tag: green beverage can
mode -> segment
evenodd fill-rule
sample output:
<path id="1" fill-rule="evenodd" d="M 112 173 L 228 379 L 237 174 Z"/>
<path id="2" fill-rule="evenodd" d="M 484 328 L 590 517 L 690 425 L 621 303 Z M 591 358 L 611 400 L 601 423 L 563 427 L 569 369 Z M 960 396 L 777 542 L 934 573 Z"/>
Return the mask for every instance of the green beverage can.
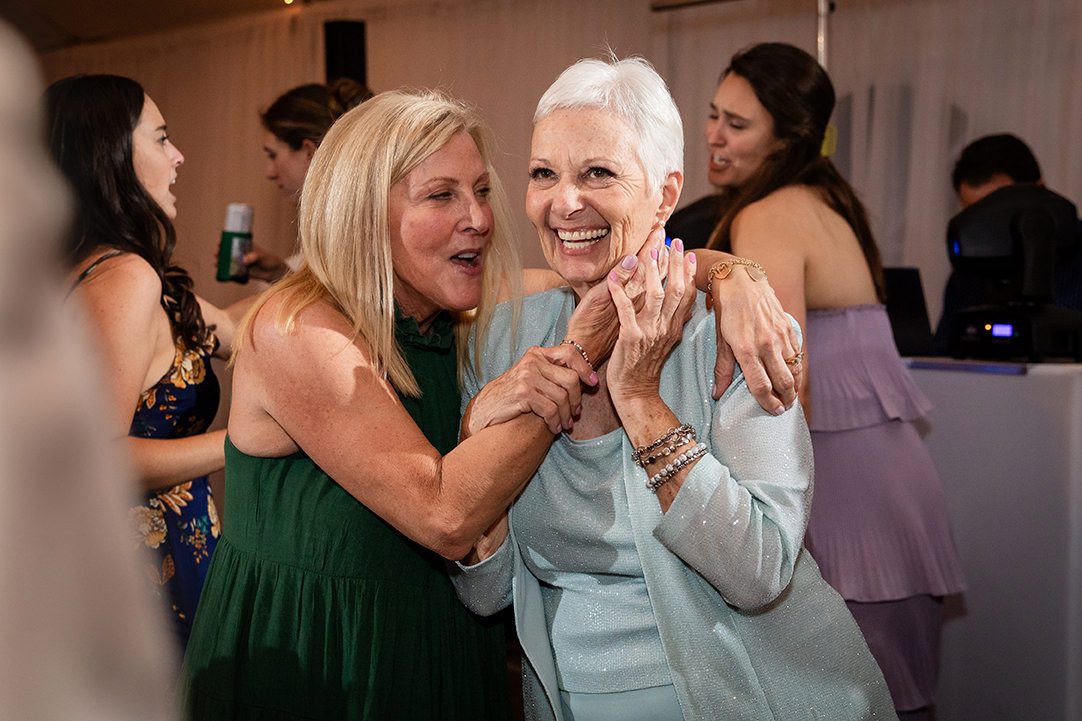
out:
<path id="1" fill-rule="evenodd" d="M 227 208 L 227 212 L 219 247 L 216 279 L 221 282 L 231 281 L 241 283 L 247 283 L 249 278 L 248 269 L 243 257 L 250 252 L 252 247 L 252 228 L 253 210 L 250 205 L 242 203 L 230 203 Z"/>

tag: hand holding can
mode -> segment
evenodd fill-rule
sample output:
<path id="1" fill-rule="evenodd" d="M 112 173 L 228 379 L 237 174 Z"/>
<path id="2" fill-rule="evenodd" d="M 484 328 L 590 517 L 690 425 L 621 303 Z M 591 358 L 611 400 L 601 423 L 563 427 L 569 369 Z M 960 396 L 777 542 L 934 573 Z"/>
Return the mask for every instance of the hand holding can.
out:
<path id="1" fill-rule="evenodd" d="M 228 281 L 247 283 L 249 278 L 248 268 L 244 261 L 244 256 L 252 250 L 252 231 L 253 210 L 250 205 L 242 203 L 230 203 L 227 207 L 226 217 L 220 242 L 216 277 L 218 281 L 224 282 Z"/>

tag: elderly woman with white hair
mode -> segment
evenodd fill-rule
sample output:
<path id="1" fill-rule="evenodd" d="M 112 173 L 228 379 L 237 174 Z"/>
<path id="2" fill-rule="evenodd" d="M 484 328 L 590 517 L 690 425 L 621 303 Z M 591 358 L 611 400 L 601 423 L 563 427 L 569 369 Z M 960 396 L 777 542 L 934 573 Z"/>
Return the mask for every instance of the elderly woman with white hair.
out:
<path id="1" fill-rule="evenodd" d="M 596 286 L 607 287 L 619 317 L 619 337 L 607 361 L 593 360 L 600 383 L 582 396 L 580 415 L 572 430 L 560 436 L 505 518 L 493 525 L 453 575 L 460 597 L 475 613 L 492 614 L 512 603 L 523 652 L 527 718 L 565 721 L 715 719 L 847 719 L 894 718 L 890 695 L 854 620 L 802 545 L 812 494 L 812 450 L 802 413 L 769 414 L 757 404 L 739 372 L 716 401 L 709 383 L 716 352 L 713 317 L 692 286 L 707 274 L 716 286 L 734 272 L 759 277 L 762 270 L 752 262 L 726 256 L 708 269 L 692 255 L 655 249 L 641 255 L 643 240 L 673 212 L 682 187 L 683 135 L 679 115 L 661 78 L 643 59 L 580 61 L 566 70 L 541 98 L 534 119 L 526 208 L 549 264 L 568 284 L 524 299 L 518 337 L 507 343 L 514 316 L 511 306 L 497 307 L 486 339 L 477 338 L 484 360 L 479 374 L 467 374 L 466 394 L 472 404 L 489 402 L 501 384 L 489 384 L 530 346 L 577 342 L 567 324 L 578 303 Z M 614 268 L 631 269 L 645 259 L 645 302 L 633 304 Z M 462 434 L 484 433 L 485 419 L 467 405 Z"/>

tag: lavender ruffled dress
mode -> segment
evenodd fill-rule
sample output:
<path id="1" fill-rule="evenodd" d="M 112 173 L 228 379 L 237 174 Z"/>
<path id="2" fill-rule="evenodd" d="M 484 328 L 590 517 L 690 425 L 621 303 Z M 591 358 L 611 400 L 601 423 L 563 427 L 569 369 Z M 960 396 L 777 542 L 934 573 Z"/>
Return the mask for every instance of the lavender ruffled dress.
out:
<path id="1" fill-rule="evenodd" d="M 938 597 L 964 591 L 964 579 L 950 532 L 940 481 L 929 453 L 912 422 L 926 414 L 932 406 L 912 380 L 895 347 L 886 310 L 879 304 L 807 312 L 811 401 L 811 434 L 815 457 L 815 489 L 806 542 L 824 577 L 847 601 L 885 675 L 898 710 L 912 710 L 934 703 L 941 609 Z"/>

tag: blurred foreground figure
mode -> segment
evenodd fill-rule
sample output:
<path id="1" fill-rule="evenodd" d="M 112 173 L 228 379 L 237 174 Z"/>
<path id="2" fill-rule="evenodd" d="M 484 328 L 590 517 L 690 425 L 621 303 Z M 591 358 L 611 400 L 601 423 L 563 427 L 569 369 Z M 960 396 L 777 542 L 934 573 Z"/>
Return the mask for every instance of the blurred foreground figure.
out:
<path id="1" fill-rule="evenodd" d="M 30 51 L 9 27 L 0 23 L 0 707 L 3 718 L 26 720 L 52 719 L 167 720 L 173 670 L 160 648 L 167 643 L 160 616 L 139 586 L 134 544 L 126 536 L 125 508 L 135 495 L 134 478 L 101 433 L 93 411 L 103 406 L 96 392 L 101 386 L 79 322 L 62 308 L 63 293 L 58 255 L 59 233 L 72 208 L 57 173 L 48 165 L 37 112 L 42 88 Z"/>

